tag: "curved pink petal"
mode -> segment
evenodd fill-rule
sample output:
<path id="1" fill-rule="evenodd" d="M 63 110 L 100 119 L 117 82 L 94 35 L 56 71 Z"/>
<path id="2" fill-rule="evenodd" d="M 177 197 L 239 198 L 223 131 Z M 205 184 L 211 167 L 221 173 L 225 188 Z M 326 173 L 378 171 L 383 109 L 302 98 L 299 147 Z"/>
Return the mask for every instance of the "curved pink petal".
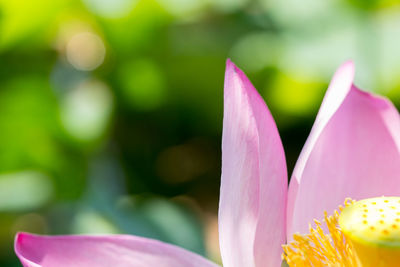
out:
<path id="1" fill-rule="evenodd" d="M 294 170 L 290 184 L 288 202 L 288 240 L 296 232 L 304 233 L 308 231 L 308 225 L 315 219 L 322 219 L 324 210 L 330 213 L 344 202 L 345 197 L 357 199 L 386 195 L 400 195 L 400 118 L 397 111 L 390 101 L 360 90 L 353 85 L 354 67 L 352 62 L 346 62 L 336 73 L 327 92 L 312 130 Z"/>
<path id="2" fill-rule="evenodd" d="M 94 236 L 41 236 L 24 233 L 20 233 L 16 235 L 15 246 L 15 251 L 24 267 L 90 267 L 94 266 L 99 267 L 118 267 L 122 266 L 143 267 L 147 267 L 151 266 L 156 267 L 214 267 L 218 266 L 200 256 L 178 247 L 153 240 L 134 236 L 122 235 Z"/>
<path id="3" fill-rule="evenodd" d="M 275 123 L 265 103 L 242 71 L 228 60 L 226 70 L 224 94 L 224 114 L 222 148 L 222 170 L 219 215 L 219 224 L 220 244 L 223 263 L 225 267 L 280 266 L 281 262 L 281 244 L 285 242 L 285 235 L 287 183 L 286 165 L 283 148 Z"/>

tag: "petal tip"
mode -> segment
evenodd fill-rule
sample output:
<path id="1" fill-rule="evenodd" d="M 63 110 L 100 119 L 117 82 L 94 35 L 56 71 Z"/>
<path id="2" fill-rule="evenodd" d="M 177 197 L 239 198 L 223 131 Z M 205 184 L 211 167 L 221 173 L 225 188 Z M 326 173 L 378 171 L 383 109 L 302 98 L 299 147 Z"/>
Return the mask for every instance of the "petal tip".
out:
<path id="1" fill-rule="evenodd" d="M 23 232 L 17 232 L 14 239 L 14 242 L 15 248 L 17 244 L 21 243 L 25 236 L 28 235 L 27 233 Z"/>
<path id="2" fill-rule="evenodd" d="M 32 237 L 35 235 L 30 233 L 24 232 L 17 232 L 15 236 L 15 242 L 20 242 L 24 239 L 27 238 Z"/>
<path id="3" fill-rule="evenodd" d="M 226 63 L 226 69 L 227 73 L 229 71 L 234 71 L 232 72 L 237 73 L 239 69 L 232 61 L 230 58 L 227 58 Z"/>
<path id="4" fill-rule="evenodd" d="M 30 235 L 29 233 L 21 232 L 17 232 L 15 236 L 14 243 L 14 251 L 16 255 L 21 261 L 21 263 L 25 266 L 26 261 L 27 261 L 23 255 L 23 253 L 21 249 L 23 246 L 24 241 L 27 237 L 28 239 Z M 33 264 L 32 266 L 34 266 Z"/>
<path id="5" fill-rule="evenodd" d="M 230 58 L 229 57 L 226 61 L 225 79 L 225 83 L 224 87 L 225 89 L 225 93 L 234 91 L 234 89 L 238 87 L 233 85 L 242 84 L 245 80 L 246 82 L 246 77 L 244 73 L 232 62 Z"/>
<path id="6" fill-rule="evenodd" d="M 346 72 L 350 74 L 352 76 L 354 76 L 355 70 L 355 65 L 353 60 L 351 58 L 343 63 L 342 64 L 338 69 L 338 72 Z"/>
<path id="7" fill-rule="evenodd" d="M 17 232 L 15 236 L 14 243 L 14 249 L 17 254 L 19 254 L 19 249 L 22 243 L 28 238 L 32 236 L 33 235 L 25 232 Z"/>
<path id="8" fill-rule="evenodd" d="M 347 60 L 341 65 L 346 66 L 353 67 L 354 69 L 354 60 L 353 59 L 349 59 Z"/>

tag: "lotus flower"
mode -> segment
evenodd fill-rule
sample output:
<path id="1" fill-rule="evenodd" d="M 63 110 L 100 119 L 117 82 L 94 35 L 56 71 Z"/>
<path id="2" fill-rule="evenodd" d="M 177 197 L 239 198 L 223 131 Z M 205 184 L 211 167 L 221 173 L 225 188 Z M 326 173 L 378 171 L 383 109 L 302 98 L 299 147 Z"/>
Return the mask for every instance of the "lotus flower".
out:
<path id="1" fill-rule="evenodd" d="M 352 62 L 345 62 L 335 74 L 328 89 L 308 139 L 295 166 L 289 189 L 287 189 L 287 173 L 284 152 L 276 125 L 265 103 L 242 71 L 228 60 L 225 79 L 223 136 L 222 145 L 222 175 L 219 212 L 219 230 L 222 261 L 225 267 L 255 267 L 280 266 L 282 250 L 281 245 L 292 239 L 293 232 L 305 233 L 313 219 L 321 219 L 324 211 L 331 212 L 348 197 L 360 199 L 384 195 L 400 195 L 400 122 L 398 112 L 388 100 L 359 90 L 353 85 L 354 67 Z M 217 265 L 197 255 L 175 246 L 144 238 L 120 235 L 102 236 L 38 236 L 20 232 L 16 237 L 15 248 L 16 253 L 25 267 L 49 266 L 54 267 L 74 266 L 79 267 L 99 266 L 170 267 L 211 267 Z"/>

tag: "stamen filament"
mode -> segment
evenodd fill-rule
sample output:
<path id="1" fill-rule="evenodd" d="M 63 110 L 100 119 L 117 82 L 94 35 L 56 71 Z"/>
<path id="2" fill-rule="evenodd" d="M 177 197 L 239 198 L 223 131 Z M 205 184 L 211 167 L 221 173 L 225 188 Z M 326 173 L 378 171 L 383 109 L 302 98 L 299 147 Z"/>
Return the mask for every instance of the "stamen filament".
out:
<path id="1" fill-rule="evenodd" d="M 324 234 L 323 224 L 317 220 L 314 220 L 315 228 L 310 226 L 309 233 L 304 235 L 296 234 L 293 237 L 293 241 L 288 244 L 283 246 L 283 253 L 282 257 L 289 266 L 339 266 L 350 267 L 357 266 L 368 267 L 372 266 L 385 267 L 391 267 L 400 266 L 400 197 L 380 197 L 378 198 L 366 199 L 355 202 L 349 199 L 345 199 L 345 207 L 339 206 L 339 211 L 334 211 L 333 215 L 329 216 L 326 211 L 324 214 L 324 222 L 328 231 Z"/>
<path id="2" fill-rule="evenodd" d="M 309 234 L 301 235 L 296 233 L 293 237 L 293 241 L 286 245 L 283 245 L 283 258 L 289 266 L 297 266 L 301 267 L 312 266 L 338 266 L 351 267 L 358 266 L 358 262 L 353 250 L 353 247 L 351 243 L 347 242 L 343 233 L 338 226 L 339 211 L 335 211 L 333 215 L 329 216 L 326 211 L 324 214 L 324 221 L 328 230 L 327 234 L 324 233 L 321 222 L 317 220 L 314 220 L 315 225 L 314 229 L 310 224 Z M 346 206 L 353 204 L 352 200 L 346 198 L 345 205 Z M 343 209 L 340 205 L 339 210 Z"/>

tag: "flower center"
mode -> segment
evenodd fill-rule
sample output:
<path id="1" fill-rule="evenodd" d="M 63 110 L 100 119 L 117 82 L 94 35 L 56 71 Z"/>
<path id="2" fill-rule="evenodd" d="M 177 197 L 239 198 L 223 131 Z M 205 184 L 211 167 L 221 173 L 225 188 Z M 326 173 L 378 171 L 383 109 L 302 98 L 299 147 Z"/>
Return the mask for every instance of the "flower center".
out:
<path id="1" fill-rule="evenodd" d="M 310 233 L 305 235 L 295 234 L 292 242 L 283 246 L 283 257 L 289 266 L 372 266 L 385 267 L 400 266 L 400 197 L 380 197 L 361 200 L 356 202 L 351 200 L 345 200 L 345 207 L 339 207 L 340 213 L 336 211 L 330 217 L 325 211 L 325 217 L 326 230 L 325 234 L 321 222 L 315 220 L 316 228 L 310 228 Z"/>
<path id="2" fill-rule="evenodd" d="M 378 198 L 364 199 L 344 208 L 341 213 L 339 219 L 339 225 L 347 240 L 351 242 L 362 266 L 400 266 L 400 197 L 380 197 Z"/>

